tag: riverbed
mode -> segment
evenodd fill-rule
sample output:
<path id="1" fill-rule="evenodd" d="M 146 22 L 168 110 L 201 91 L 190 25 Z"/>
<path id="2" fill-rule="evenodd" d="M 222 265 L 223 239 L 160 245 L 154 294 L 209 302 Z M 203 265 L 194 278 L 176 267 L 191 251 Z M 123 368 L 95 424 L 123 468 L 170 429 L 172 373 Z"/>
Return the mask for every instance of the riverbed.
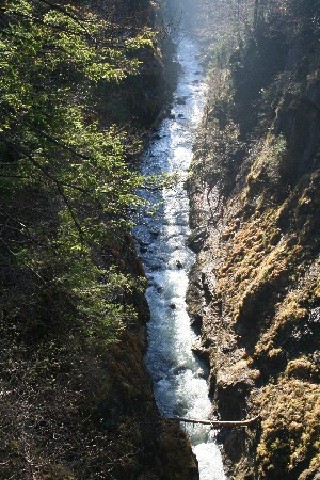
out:
<path id="1" fill-rule="evenodd" d="M 138 247 L 138 252 L 143 262 L 148 282 L 146 296 L 150 311 L 150 320 L 148 324 L 148 347 L 145 360 L 148 370 L 153 381 L 157 404 L 162 414 L 169 417 L 210 418 L 211 412 L 211 403 L 208 396 L 207 373 L 206 366 L 192 353 L 192 346 L 196 340 L 196 336 L 190 326 L 190 320 L 187 312 L 186 297 L 189 273 L 196 257 L 187 246 L 187 240 L 190 233 L 189 226 L 189 201 L 185 186 L 192 157 L 192 147 L 198 126 L 201 121 L 205 104 L 206 90 L 202 68 L 198 60 L 199 54 L 196 42 L 186 36 L 181 36 L 176 41 L 176 60 L 180 64 L 178 80 L 171 111 L 162 122 L 150 142 L 141 162 L 141 172 L 145 177 L 164 174 L 172 176 L 169 188 L 152 188 L 142 193 L 150 205 L 141 214 L 138 224 L 134 231 Z M 200 480 L 225 480 L 220 449 L 216 441 L 216 433 L 205 426 L 200 425 L 194 426 L 186 426 L 198 462 Z"/>

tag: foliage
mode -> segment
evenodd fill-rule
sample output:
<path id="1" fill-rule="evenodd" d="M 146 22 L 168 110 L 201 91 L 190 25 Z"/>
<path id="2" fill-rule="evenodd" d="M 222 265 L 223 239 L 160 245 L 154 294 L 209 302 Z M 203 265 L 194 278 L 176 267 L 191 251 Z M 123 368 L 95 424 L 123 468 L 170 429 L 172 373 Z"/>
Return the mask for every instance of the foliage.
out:
<path id="1" fill-rule="evenodd" d="M 60 5 L 45 1 L 11 0 L 3 6 L 0 13 L 2 27 L 0 35 L 1 72 L 0 81 L 0 138 L 1 224 L 7 226 L 1 237 L 2 246 L 10 260 L 9 276 L 27 276 L 29 284 L 20 286 L 21 303 L 16 299 L 20 292 L 6 290 L 6 302 L 16 303 L 15 315 L 24 317 L 24 330 L 29 322 L 38 324 L 36 311 L 42 296 L 58 298 L 58 305 L 64 297 L 69 299 L 57 316 L 55 323 L 69 323 L 71 311 L 76 311 L 77 325 L 82 320 L 88 335 L 104 326 L 112 337 L 112 329 L 129 315 L 119 299 L 124 292 L 133 288 L 133 280 L 110 267 L 117 255 L 116 249 L 125 239 L 130 227 L 127 217 L 128 209 L 142 202 L 134 192 L 142 183 L 140 176 L 130 171 L 126 163 L 126 135 L 114 127 L 107 130 L 100 130 L 93 102 L 97 80 L 103 79 L 111 84 L 138 73 L 140 62 L 134 55 L 139 49 L 152 46 L 152 32 L 147 29 L 139 31 L 134 37 L 122 39 L 122 43 L 115 37 L 109 21 L 100 17 L 86 9 L 69 4 Z M 32 299 L 27 308 L 28 314 L 24 316 L 26 288 Z M 44 313 L 41 323 L 50 316 Z M 11 302 L 11 294 L 16 298 Z"/>

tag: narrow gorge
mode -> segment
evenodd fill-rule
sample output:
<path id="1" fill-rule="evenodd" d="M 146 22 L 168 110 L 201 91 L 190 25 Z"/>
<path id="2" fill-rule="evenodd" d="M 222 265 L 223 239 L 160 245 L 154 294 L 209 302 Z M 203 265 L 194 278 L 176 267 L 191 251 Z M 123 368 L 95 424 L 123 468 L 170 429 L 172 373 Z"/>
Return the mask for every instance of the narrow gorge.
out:
<path id="1" fill-rule="evenodd" d="M 320 0 L 69 0 L 5 0 L 0 7 L 0 412 L 0 480 L 319 480 L 320 476 L 320 81 Z M 221 421 L 219 431 L 207 422 L 214 419 Z M 244 425 L 226 423 L 244 420 Z"/>

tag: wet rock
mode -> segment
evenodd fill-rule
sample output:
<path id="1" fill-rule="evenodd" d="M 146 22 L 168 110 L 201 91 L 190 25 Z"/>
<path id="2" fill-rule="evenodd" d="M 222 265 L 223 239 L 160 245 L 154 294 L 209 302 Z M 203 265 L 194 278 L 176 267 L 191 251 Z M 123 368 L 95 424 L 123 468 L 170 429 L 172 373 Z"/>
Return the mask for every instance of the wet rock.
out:
<path id="1" fill-rule="evenodd" d="M 180 106 L 182 106 L 186 105 L 186 103 L 187 97 L 185 96 L 181 97 L 178 97 L 176 101 L 176 104 Z"/>
<path id="2" fill-rule="evenodd" d="M 160 263 L 153 263 L 149 265 L 150 272 L 151 271 L 158 271 L 162 269 L 162 264 Z"/>
<path id="3" fill-rule="evenodd" d="M 224 370 L 220 369 L 217 379 L 216 385 L 218 397 L 219 410 L 223 419 L 230 420 L 237 420 L 244 417 L 246 409 L 246 399 L 255 384 L 255 382 L 259 376 L 259 371 L 250 369 L 244 360 L 240 360 L 233 365 L 226 366 Z"/>
<path id="4" fill-rule="evenodd" d="M 200 368 L 194 373 L 194 377 L 197 378 L 201 378 L 205 379 L 206 377 L 206 371 L 205 373 L 204 369 Z"/>
<path id="5" fill-rule="evenodd" d="M 191 320 L 191 325 L 194 330 L 196 333 L 200 333 L 201 331 L 202 326 L 203 322 L 203 315 L 199 314 L 198 311 L 195 311 L 191 309 L 189 304 L 188 308 L 188 312 Z M 197 307 L 194 308 L 197 309 Z"/>
<path id="6" fill-rule="evenodd" d="M 209 389 L 209 396 L 210 398 L 214 398 L 215 393 L 216 389 L 216 377 L 213 371 L 210 371 L 208 379 Z M 209 358 L 209 355 L 208 356 Z"/>
<path id="7" fill-rule="evenodd" d="M 155 237 L 160 235 L 160 229 L 157 227 L 150 227 L 149 230 L 150 235 L 156 236 Z"/>
<path id="8" fill-rule="evenodd" d="M 200 227 L 193 230 L 187 241 L 188 246 L 196 253 L 199 253 L 203 247 L 206 240 L 208 236 L 208 232 L 207 228 L 203 227 Z"/>
<path id="9" fill-rule="evenodd" d="M 177 269 L 182 269 L 183 267 L 183 266 L 180 260 L 178 260 L 177 259 L 176 264 Z"/>
<path id="10" fill-rule="evenodd" d="M 157 271 L 162 269 L 163 265 L 163 259 L 161 258 L 154 258 L 148 254 L 144 256 L 144 262 L 147 268 L 151 271 Z"/>
<path id="11" fill-rule="evenodd" d="M 234 382 L 222 383 L 220 382 L 217 384 L 219 404 L 219 410 L 223 419 L 230 420 L 238 420 L 242 418 L 245 411 L 245 399 L 251 390 L 251 386 L 245 381 L 241 381 L 237 382 L 236 379 Z"/>
<path id="12" fill-rule="evenodd" d="M 157 250 L 158 249 L 156 244 L 149 244 L 148 249 L 149 253 L 150 253 L 154 254 Z"/>
<path id="13" fill-rule="evenodd" d="M 193 343 L 192 348 L 191 347 L 193 353 L 195 354 L 200 358 L 206 361 L 208 361 L 209 353 L 208 349 L 202 344 L 202 342 L 201 338 L 199 338 Z"/>
<path id="14" fill-rule="evenodd" d="M 182 364 L 183 365 L 178 365 L 178 366 L 172 369 L 172 373 L 175 375 L 179 374 L 187 370 L 187 366 Z"/>
<path id="15" fill-rule="evenodd" d="M 174 310 L 175 308 L 176 310 L 176 304 L 175 303 L 171 303 L 170 306 L 170 308 Z"/>

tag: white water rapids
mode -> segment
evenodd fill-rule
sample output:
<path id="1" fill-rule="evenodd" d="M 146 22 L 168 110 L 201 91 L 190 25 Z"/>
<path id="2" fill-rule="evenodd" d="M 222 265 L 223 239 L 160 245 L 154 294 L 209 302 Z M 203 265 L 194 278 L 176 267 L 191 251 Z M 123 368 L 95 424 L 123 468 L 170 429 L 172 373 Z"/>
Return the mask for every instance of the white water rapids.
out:
<path id="1" fill-rule="evenodd" d="M 135 235 L 148 280 L 148 286 L 146 295 L 150 311 L 150 320 L 148 324 L 148 348 L 146 356 L 146 363 L 154 384 L 155 394 L 158 406 L 164 416 L 176 416 L 205 419 L 210 416 L 211 406 L 208 394 L 205 366 L 192 354 L 192 346 L 196 338 L 191 328 L 186 306 L 186 295 L 188 284 L 188 275 L 194 261 L 194 255 L 185 244 L 189 233 L 189 200 L 184 185 L 192 157 L 192 148 L 196 128 L 202 118 L 206 92 L 202 69 L 197 60 L 198 53 L 196 44 L 184 36 L 177 45 L 177 60 L 181 66 L 171 116 L 163 121 L 142 160 L 141 173 L 146 176 L 164 173 L 178 174 L 178 179 L 173 188 L 160 191 L 150 191 L 144 194 L 157 210 L 157 214 L 153 215 L 145 213 L 134 230 Z M 220 451 L 215 439 L 215 434 L 209 427 L 198 425 L 194 427 L 190 425 L 187 429 L 198 462 L 200 480 L 225 480 Z"/>

